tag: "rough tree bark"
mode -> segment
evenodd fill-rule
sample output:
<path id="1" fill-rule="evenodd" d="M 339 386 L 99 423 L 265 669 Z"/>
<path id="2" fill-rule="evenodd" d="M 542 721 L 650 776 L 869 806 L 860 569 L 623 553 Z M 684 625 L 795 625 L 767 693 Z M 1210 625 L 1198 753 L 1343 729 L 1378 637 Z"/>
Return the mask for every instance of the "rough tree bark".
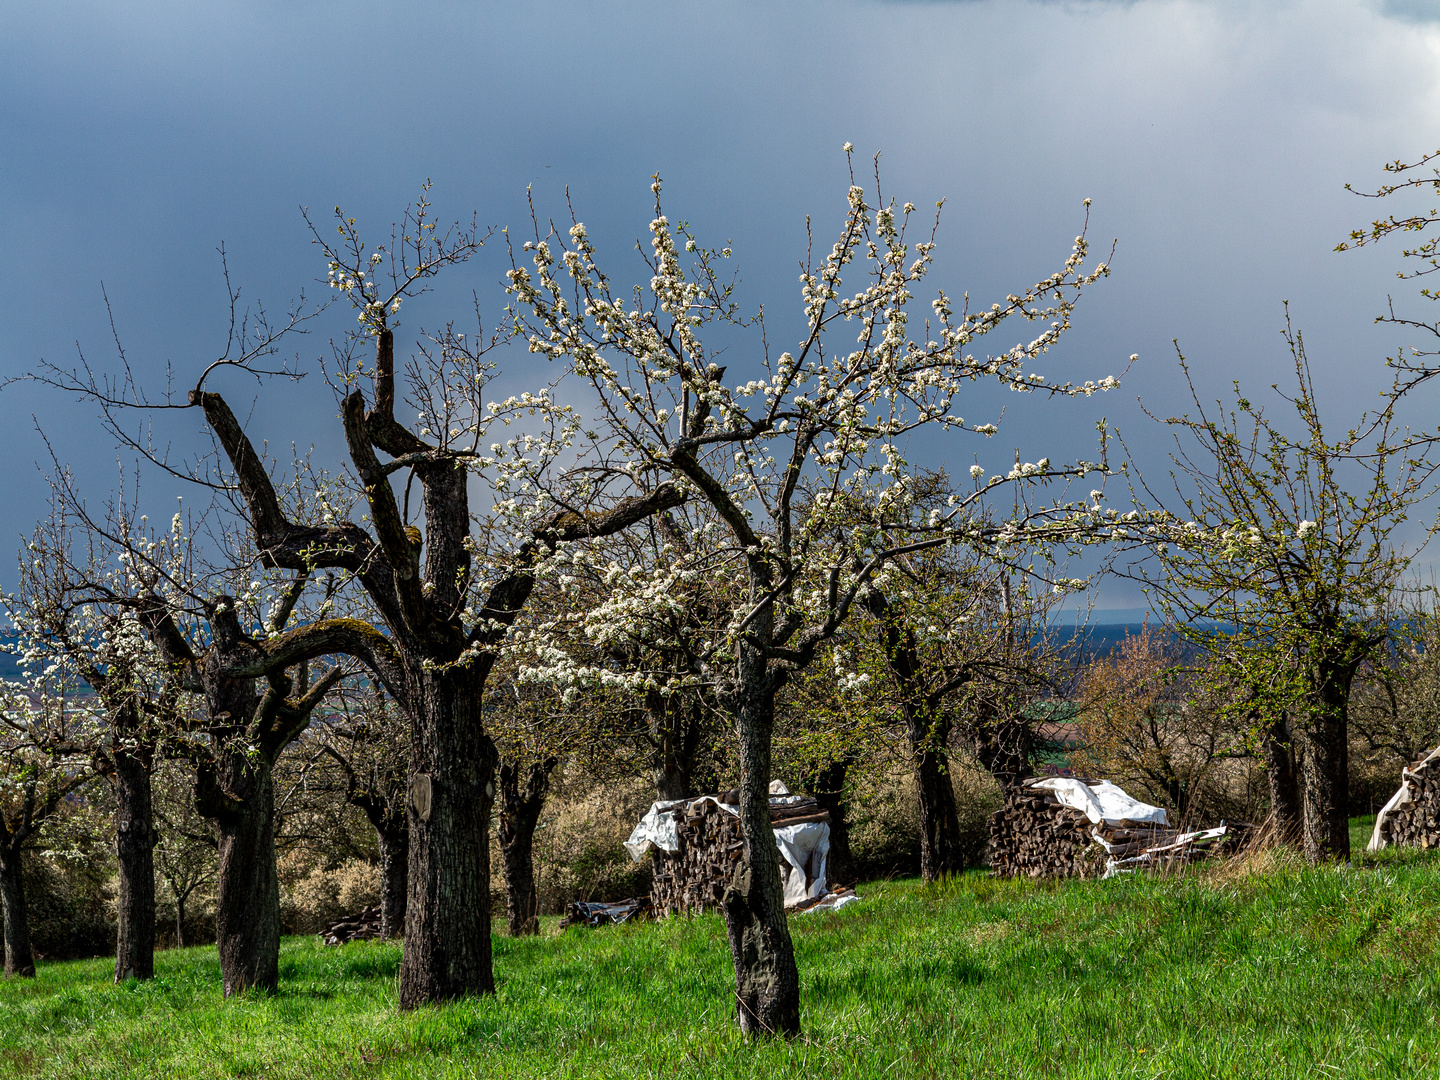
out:
<path id="1" fill-rule="evenodd" d="M 215 822 L 219 837 L 216 910 L 216 930 L 224 996 L 229 997 L 248 990 L 273 991 L 278 988 L 278 960 L 280 933 L 278 879 L 274 843 L 274 793 L 271 763 L 239 749 L 223 753 L 216 769 L 203 764 L 197 773 L 196 802 L 198 811 Z"/>
<path id="2" fill-rule="evenodd" d="M 498 830 L 506 876 L 508 934 L 516 937 L 539 932 L 538 905 L 533 856 L 533 838 L 548 789 L 551 774 L 558 762 L 558 758 L 550 757 L 541 762 L 532 762 L 527 767 L 516 761 L 503 762 L 499 769 L 501 807 Z"/>
<path id="3" fill-rule="evenodd" d="M 21 865 L 21 852 L 18 844 L 0 846 L 0 910 L 3 914 L 4 930 L 4 973 L 7 978 L 14 977 L 34 978 L 36 973 L 29 935 L 28 916 Z"/>
<path id="4" fill-rule="evenodd" d="M 333 650 L 311 640 L 307 648 L 295 649 L 296 633 L 280 633 L 305 587 L 307 574 L 299 575 L 271 615 L 270 636 L 260 643 L 243 633 L 232 597 L 220 595 L 208 604 L 209 642 L 198 656 L 179 632 L 167 606 L 156 597 L 142 609 L 149 633 L 183 683 L 204 695 L 206 743 L 192 742 L 188 749 L 196 765 L 195 804 L 198 812 L 215 823 L 218 834 L 216 937 L 226 997 L 248 990 L 273 991 L 278 985 L 279 899 L 274 844 L 274 794 L 272 772 L 276 759 L 307 725 L 312 712 L 343 674 L 338 665 L 308 687 L 307 664 L 313 657 Z M 296 664 L 303 692 L 292 698 L 294 684 L 284 670 Z"/>
<path id="5" fill-rule="evenodd" d="M 738 1023 L 746 1035 L 797 1036 L 800 1032 L 798 971 L 784 907 L 783 887 L 769 806 L 776 681 L 760 649 L 743 640 L 737 647 L 736 707 L 740 756 L 740 811 L 744 848 L 722 902 L 735 972 Z M 753 621 L 755 639 L 771 639 L 773 614 L 768 604 Z M 751 588 L 757 598 L 769 589 L 764 577 Z"/>
<path id="6" fill-rule="evenodd" d="M 703 705 L 687 693 L 663 694 L 653 690 L 644 695 L 651 743 L 653 747 L 652 772 L 658 802 L 691 798 L 700 793 L 696 789 L 697 758 L 704 741 Z"/>
<path id="7" fill-rule="evenodd" d="M 982 701 L 979 715 L 970 729 L 971 743 L 977 759 L 1005 790 L 1020 786 L 1032 775 L 1031 758 L 1033 735 L 1030 725 L 1022 719 L 997 717 L 989 703 Z"/>
<path id="8" fill-rule="evenodd" d="M 1265 726 L 1263 734 L 1263 750 L 1270 797 L 1272 825 L 1276 839 L 1285 845 L 1298 845 L 1301 841 L 1303 826 L 1303 806 L 1300 788 L 1296 748 L 1286 715 L 1282 714 Z"/>
<path id="9" fill-rule="evenodd" d="M 117 750 L 112 756 L 113 771 L 110 776 L 116 800 L 116 844 L 118 865 L 117 924 L 117 946 L 114 978 L 117 983 L 130 979 L 146 980 L 153 977 L 156 908 L 154 854 L 156 840 L 151 792 L 151 763 L 144 757 Z"/>
<path id="10" fill-rule="evenodd" d="M 1304 735 L 1302 771 L 1304 795 L 1303 845 L 1307 860 L 1314 864 L 1328 859 L 1345 860 L 1350 859 L 1348 771 L 1348 697 L 1355 666 L 1322 660 L 1318 665 L 1316 688 L 1312 710 Z"/>
<path id="11" fill-rule="evenodd" d="M 414 672 L 416 712 L 412 725 L 409 812 L 409 890 L 404 948 L 400 976 L 400 1007 L 406 1009 L 471 993 L 494 993 L 490 941 L 490 879 L 489 824 L 494 795 L 495 749 L 483 729 L 479 681 L 469 669 L 460 669 Z"/>
<path id="12" fill-rule="evenodd" d="M 403 935 L 408 897 L 408 821 L 402 811 L 400 827 L 390 830 L 377 829 L 382 880 L 381 889 L 381 935 L 388 938 Z"/>
<path id="13" fill-rule="evenodd" d="M 277 651 L 309 656 L 345 651 L 368 665 L 410 719 L 408 903 L 399 997 L 402 1010 L 494 989 L 490 952 L 489 817 L 494 797 L 495 749 L 484 729 L 481 698 L 496 646 L 531 597 L 536 560 L 563 542 L 611 534 L 684 501 L 680 488 L 669 482 L 600 511 L 582 512 L 566 505 L 535 525 L 530 539 L 513 554 L 512 567 L 493 581 L 470 631 L 454 614 L 465 608 L 471 573 L 467 471 L 462 453 L 430 445 L 395 419 L 393 334 L 382 326 L 376 330 L 375 405 L 369 411 L 359 390 L 343 400 L 342 417 L 348 451 L 365 490 L 374 536 L 353 522 L 319 528 L 288 521 L 260 457 L 220 394 L 192 390 L 190 402 L 201 407 L 234 470 L 264 564 L 307 572 L 328 566 L 353 572 L 389 632 L 357 620 L 328 620 L 296 631 Z M 398 464 L 382 465 L 375 450 L 404 461 L 420 482 L 426 530 L 406 525 L 390 479 Z"/>
<path id="14" fill-rule="evenodd" d="M 932 716 L 925 703 L 907 703 L 904 710 L 920 815 L 921 871 L 924 881 L 935 881 L 944 876 L 963 871 L 965 860 L 946 746 L 951 726 L 947 717 Z"/>

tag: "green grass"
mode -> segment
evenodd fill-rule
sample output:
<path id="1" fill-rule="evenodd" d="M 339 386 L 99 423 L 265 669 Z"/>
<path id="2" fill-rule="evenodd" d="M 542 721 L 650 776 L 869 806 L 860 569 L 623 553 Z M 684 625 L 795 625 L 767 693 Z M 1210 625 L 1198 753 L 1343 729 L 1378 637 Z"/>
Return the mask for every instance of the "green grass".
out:
<path id="1" fill-rule="evenodd" d="M 402 1016 L 394 1008 L 399 949 L 393 942 L 325 948 L 312 938 L 284 942 L 279 994 L 223 1002 L 214 948 L 162 952 L 153 983 L 112 986 L 108 960 L 43 965 L 38 980 L 0 984 L 0 1077 L 208 1078 L 453 1077 L 1006 1077 L 1408 1077 L 1440 1075 L 1440 964 L 1440 860 L 1405 852 L 1352 868 L 1306 869 L 1283 857 L 1211 874 L 1054 884 L 1000 882 L 974 873 L 929 889 L 912 880 L 863 887 L 864 903 L 840 912 L 792 918 L 802 974 L 804 1038 L 793 1043 L 747 1044 L 734 1031 L 728 951 L 720 919 L 705 917 L 593 931 L 582 929 L 521 941 L 496 938 L 497 995 Z"/>

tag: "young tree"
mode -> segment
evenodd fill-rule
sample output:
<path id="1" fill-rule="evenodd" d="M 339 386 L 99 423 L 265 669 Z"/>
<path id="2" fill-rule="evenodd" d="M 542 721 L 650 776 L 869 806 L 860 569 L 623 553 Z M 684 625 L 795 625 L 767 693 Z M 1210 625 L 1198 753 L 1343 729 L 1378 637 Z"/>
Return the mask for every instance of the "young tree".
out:
<path id="1" fill-rule="evenodd" d="M 381 883 L 381 935 L 389 938 L 403 933 L 407 896 L 409 824 L 406 803 L 408 779 L 407 757 L 408 723 L 378 682 L 366 688 L 340 694 L 335 712 L 311 728 L 319 749 L 343 774 L 343 799 L 363 812 L 375 831 L 380 855 Z"/>
<path id="2" fill-rule="evenodd" d="M 175 910 L 175 946 L 182 949 L 190 943 L 187 937 L 187 907 L 195 895 L 215 883 L 217 867 L 218 843 L 213 825 L 199 815 L 195 805 L 193 777 L 176 760 L 162 760 L 153 775 L 154 811 L 158 826 L 154 857 L 156 872 L 170 894 Z"/>
<path id="3" fill-rule="evenodd" d="M 1355 448 L 1361 437 L 1353 430 L 1333 444 L 1324 435 L 1301 337 L 1287 329 L 1297 385 L 1292 403 L 1299 421 L 1300 438 L 1293 440 L 1236 389 L 1236 410 L 1207 414 L 1190 382 L 1197 414 L 1163 421 L 1192 444 L 1179 444 L 1176 490 L 1191 520 L 1162 534 L 1161 557 L 1167 579 L 1160 594 L 1168 615 L 1180 625 L 1230 624 L 1249 669 L 1246 685 L 1294 690 L 1287 712 L 1302 749 L 1304 849 L 1309 859 L 1348 858 L 1348 707 L 1352 682 L 1362 663 L 1388 638 L 1384 608 L 1407 559 L 1390 545 L 1390 536 L 1412 503 L 1423 495 L 1431 470 L 1411 461 L 1391 469 L 1393 403 L 1363 429 L 1375 438 L 1375 454 L 1359 458 Z M 1363 482 L 1358 496 L 1345 481 L 1352 474 Z"/>
<path id="4" fill-rule="evenodd" d="M 21 855 L 42 843 L 44 828 L 55 820 L 65 801 L 95 776 L 86 762 L 64 756 L 63 747 L 90 742 L 95 720 L 92 710 L 73 701 L 61 676 L 47 668 L 47 673 L 34 676 L 25 684 L 0 683 L 0 906 L 4 927 L 4 972 L 7 977 L 35 977 Z"/>
<path id="5" fill-rule="evenodd" d="M 61 469 L 54 480 L 51 513 L 34 534 L 20 560 L 20 588 L 16 595 L 1 598 L 31 660 L 61 667 L 92 687 L 102 707 L 96 714 L 98 722 L 87 729 L 88 742 L 65 747 L 68 754 L 87 756 L 110 787 L 115 801 L 115 839 L 118 868 L 116 982 L 153 977 L 155 908 L 153 848 L 156 844 L 150 779 L 161 755 L 165 733 L 174 729 L 184 697 L 177 682 L 169 677 L 133 609 L 108 599 L 124 588 L 123 547 L 86 528 L 83 514 L 75 513 L 76 497 L 69 473 Z"/>
<path id="6" fill-rule="evenodd" d="M 975 515 L 987 484 L 923 515 L 915 509 L 915 467 L 902 449 L 907 436 L 920 431 L 992 433 L 994 425 L 967 423 L 959 413 L 965 389 L 990 377 L 1013 389 L 1087 395 L 1116 381 L 1050 385 L 1026 367 L 1055 344 L 1068 325 L 1078 294 L 1108 271 L 1103 263 L 1084 270 L 1089 247 L 1082 233 L 1060 271 L 985 311 L 957 310 L 943 292 L 931 303 L 932 319 L 912 338 L 908 306 L 930 267 L 934 235 L 912 247 L 905 234 L 914 208 L 876 200 L 852 182 L 839 239 L 825 256 L 802 266 L 804 331 L 794 352 L 770 354 L 760 318 L 743 319 L 720 269 L 729 252 L 702 248 L 685 225 L 672 225 L 661 209 L 658 177 L 647 285 L 620 292 L 602 271 L 584 225 L 573 218 L 567 236 L 536 221 L 529 268 L 513 265 L 509 282 L 531 351 L 573 364 L 597 395 L 596 440 L 622 449 L 627 468 L 637 476 L 658 472 L 712 509 L 743 573 L 741 595 L 702 657 L 704 675 L 736 726 L 741 772 L 740 811 L 746 844 L 724 904 L 735 974 L 739 1024 L 746 1033 L 792 1035 L 799 1031 L 799 980 L 786 918 L 768 804 L 776 694 L 838 631 L 890 563 L 904 553 L 956 544 L 985 547 L 1073 537 L 1083 530 L 1071 507 L 1030 507 L 1009 520 L 988 523 Z M 702 336 L 708 325 L 730 344 L 747 327 L 759 334 L 753 366 L 731 386 Z M 966 352 L 1010 319 L 1039 322 L 1036 338 L 990 356 Z M 1017 485 L 1104 468 L 1091 462 L 1057 470 L 1045 459 L 994 479 Z M 616 581 L 618 587 L 654 601 L 688 560 L 678 555 L 644 581 Z M 852 295 L 841 292 L 850 263 L 859 262 L 867 282 Z M 605 609 L 623 623 L 633 606 L 628 600 Z M 855 505 L 871 508 L 866 519 L 853 515 Z"/>

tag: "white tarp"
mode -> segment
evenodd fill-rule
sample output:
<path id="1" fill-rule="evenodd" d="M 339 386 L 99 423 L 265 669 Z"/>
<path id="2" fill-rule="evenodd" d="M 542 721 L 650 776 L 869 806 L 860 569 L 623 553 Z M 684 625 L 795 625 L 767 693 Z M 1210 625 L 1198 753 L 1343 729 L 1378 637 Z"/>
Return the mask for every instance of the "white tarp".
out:
<path id="1" fill-rule="evenodd" d="M 781 871 L 784 882 L 786 907 L 826 894 L 828 886 L 827 866 L 830 835 L 829 823 L 822 822 L 806 822 L 792 825 L 782 825 L 774 829 L 775 840 L 781 856 Z M 715 802 L 722 810 L 737 816 L 739 808 L 707 796 L 699 800 L 658 801 L 653 803 L 624 844 L 633 861 L 639 862 L 652 847 L 671 853 L 679 851 L 678 812 L 695 802 L 706 800 Z M 791 805 L 802 800 L 804 796 L 792 796 L 782 782 L 777 780 L 770 784 L 771 806 Z"/>
<path id="2" fill-rule="evenodd" d="M 1102 820 L 1114 824 L 1124 819 L 1167 824 L 1167 810 L 1135 800 L 1114 784 L 1104 781 L 1088 784 L 1074 778 L 1054 777 L 1028 784 L 1030 788 L 1052 792 L 1061 804 L 1085 813 L 1092 823 L 1099 824 Z"/>
<path id="3" fill-rule="evenodd" d="M 639 862 L 652 845 L 667 852 L 676 852 L 679 848 L 676 815 L 669 812 L 686 804 L 687 800 L 655 802 L 634 829 L 624 845 L 634 861 Z"/>
<path id="4" fill-rule="evenodd" d="M 1436 748 L 1413 769 L 1407 767 L 1402 769 L 1402 782 L 1400 788 L 1380 810 L 1377 814 L 1371 838 L 1367 846 L 1367 851 L 1379 851 L 1389 843 L 1382 835 L 1382 827 L 1389 814 L 1412 799 L 1411 780 L 1414 775 L 1422 770 L 1428 769 L 1432 762 L 1440 758 L 1440 748 Z"/>
<path id="5" fill-rule="evenodd" d="M 809 822 L 774 828 L 774 835 L 782 858 L 781 869 L 784 882 L 786 907 L 792 907 L 809 899 L 824 895 L 828 891 L 827 866 L 830 832 L 830 824 L 822 822 Z"/>

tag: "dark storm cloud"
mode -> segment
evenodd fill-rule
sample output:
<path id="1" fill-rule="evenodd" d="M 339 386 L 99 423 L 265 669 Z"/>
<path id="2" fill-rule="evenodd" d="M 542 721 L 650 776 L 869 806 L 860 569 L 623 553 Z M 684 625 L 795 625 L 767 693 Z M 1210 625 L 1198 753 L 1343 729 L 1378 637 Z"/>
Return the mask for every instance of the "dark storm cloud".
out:
<path id="1" fill-rule="evenodd" d="M 27 372 L 40 356 L 69 363 L 78 343 L 98 367 L 116 362 L 99 282 L 104 281 L 130 359 L 156 388 L 172 363 L 179 388 L 223 349 L 227 315 L 216 247 L 223 242 L 244 295 L 279 309 L 323 274 L 297 208 L 343 205 L 377 236 L 431 176 L 440 213 L 519 226 L 529 184 L 543 213 L 563 213 L 565 187 L 607 259 L 636 273 L 632 247 L 651 217 L 649 175 L 665 175 L 667 212 L 735 250 L 745 304 L 765 304 L 777 337 L 794 330 L 806 214 L 822 239 L 842 212 L 847 177 L 841 143 L 882 153 L 886 191 L 923 206 L 948 197 L 933 282 L 985 304 L 1042 276 L 1063 260 L 1091 196 L 1093 238 L 1119 237 L 1113 276 L 1085 302 L 1050 371 L 1083 379 L 1116 372 L 1131 352 L 1143 357 L 1119 394 L 1066 407 L 992 396 L 977 400 L 975 418 L 1008 405 L 1000 437 L 962 449 L 963 463 L 1088 453 L 1097 415 L 1122 419 L 1139 457 L 1162 453 L 1132 406 L 1138 392 L 1163 412 L 1180 408 L 1170 341 L 1179 336 L 1210 394 L 1237 378 L 1264 386 L 1284 376 L 1281 301 L 1290 299 L 1319 371 L 1323 404 L 1349 416 L 1381 385 L 1380 361 L 1398 342 L 1369 323 L 1394 283 L 1395 251 L 1332 254 L 1333 245 L 1374 209 L 1342 190 L 1377 178 L 1379 163 L 1440 145 L 1435 28 L 1384 16 L 1363 0 L 1305 3 L 882 3 L 535 3 L 531 4 L 319 4 L 49 4 L 15 8 L 0 44 L 0 298 L 0 373 Z M 0 537 L 18 537 L 42 513 L 44 448 L 28 421 L 32 414 L 97 496 L 114 486 L 114 452 L 87 407 L 31 385 L 0 391 L 0 451 L 6 462 Z M 278 450 L 318 440 L 324 454 L 339 450 L 329 391 L 313 376 L 282 397 L 267 390 L 253 424 Z M 471 287 L 494 316 L 502 263 L 498 250 L 407 311 L 410 331 L 465 312 Z M 181 446 L 201 446 L 198 419 L 182 413 L 165 432 Z M 349 316 L 338 315 L 299 346 L 311 362 Z M 517 388 L 546 377 L 519 357 L 506 377 Z M 150 477 L 147 494 L 172 506 L 175 485 Z M 237 380 L 225 386 L 238 399 L 255 391 Z"/>

